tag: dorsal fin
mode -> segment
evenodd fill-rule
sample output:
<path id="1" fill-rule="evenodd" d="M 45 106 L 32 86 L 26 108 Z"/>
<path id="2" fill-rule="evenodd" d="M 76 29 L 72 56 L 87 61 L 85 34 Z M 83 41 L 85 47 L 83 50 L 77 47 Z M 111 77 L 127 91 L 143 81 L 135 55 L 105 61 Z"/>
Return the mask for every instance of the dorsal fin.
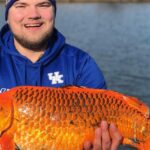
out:
<path id="1" fill-rule="evenodd" d="M 123 99 L 132 107 L 133 107 L 142 113 L 146 118 L 150 118 L 150 110 L 148 106 L 149 105 L 147 105 L 143 102 L 136 98 L 131 96 L 123 96 Z"/>

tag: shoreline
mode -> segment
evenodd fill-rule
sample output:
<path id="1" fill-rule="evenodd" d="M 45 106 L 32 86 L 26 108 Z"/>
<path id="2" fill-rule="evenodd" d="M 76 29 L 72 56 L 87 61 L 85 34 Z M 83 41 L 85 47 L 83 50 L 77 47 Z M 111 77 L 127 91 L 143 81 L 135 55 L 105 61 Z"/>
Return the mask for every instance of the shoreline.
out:
<path id="1" fill-rule="evenodd" d="M 94 2 L 99 3 L 117 3 L 115 2 L 124 3 L 128 2 L 135 3 L 141 3 L 150 2 L 150 0 L 57 0 L 57 3 L 96 3 Z M 5 0 L 0 0 L 0 3 L 5 3 Z"/>

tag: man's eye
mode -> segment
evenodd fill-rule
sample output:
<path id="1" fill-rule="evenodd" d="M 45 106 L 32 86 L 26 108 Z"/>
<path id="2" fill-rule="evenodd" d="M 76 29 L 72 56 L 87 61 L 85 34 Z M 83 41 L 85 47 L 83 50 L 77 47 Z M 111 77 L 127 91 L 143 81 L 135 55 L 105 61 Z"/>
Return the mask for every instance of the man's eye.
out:
<path id="1" fill-rule="evenodd" d="M 19 3 L 17 2 L 12 5 L 16 8 L 23 8 L 27 5 L 24 3 Z"/>
<path id="2" fill-rule="evenodd" d="M 44 3 L 39 5 L 41 7 L 50 7 L 51 5 L 51 3 Z"/>
<path id="3" fill-rule="evenodd" d="M 19 8 L 24 8 L 26 6 L 22 5 L 17 5 L 14 7 Z"/>
<path id="4" fill-rule="evenodd" d="M 41 5 L 41 7 L 49 7 L 51 5 Z"/>

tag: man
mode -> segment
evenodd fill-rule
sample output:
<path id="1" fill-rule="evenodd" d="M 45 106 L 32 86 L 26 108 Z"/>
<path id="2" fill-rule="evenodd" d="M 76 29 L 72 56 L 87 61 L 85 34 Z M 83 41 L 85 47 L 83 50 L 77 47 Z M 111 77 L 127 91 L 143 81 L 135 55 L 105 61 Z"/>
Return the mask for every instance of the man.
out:
<path id="1" fill-rule="evenodd" d="M 68 85 L 84 86 L 94 88 L 106 88 L 105 80 L 101 72 L 98 68 L 93 59 L 86 53 L 79 49 L 65 43 L 65 39 L 63 35 L 55 28 L 56 4 L 55 0 L 10 0 L 6 2 L 6 11 L 5 15 L 7 23 L 2 29 L 0 35 L 0 88 L 1 92 L 8 90 L 13 87 L 23 85 L 45 86 L 56 87 L 60 87 Z M 122 137 L 114 125 L 112 123 L 109 128 L 107 122 L 102 121 L 100 127 L 96 129 L 95 133 L 95 137 L 94 141 L 86 141 L 84 144 L 84 149 L 88 150 L 92 149 L 96 150 L 100 149 L 107 150 L 116 150 L 121 141 Z"/>

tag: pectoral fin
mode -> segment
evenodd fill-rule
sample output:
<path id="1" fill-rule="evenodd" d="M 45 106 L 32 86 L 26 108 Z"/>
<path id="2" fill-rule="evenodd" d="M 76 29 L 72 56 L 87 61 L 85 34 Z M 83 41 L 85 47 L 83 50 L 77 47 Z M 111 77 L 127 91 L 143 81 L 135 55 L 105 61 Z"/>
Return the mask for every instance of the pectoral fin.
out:
<path id="1" fill-rule="evenodd" d="M 135 148 L 139 149 L 139 143 L 135 142 L 133 142 L 135 141 L 130 139 L 124 138 L 123 141 L 124 146 L 125 145 L 129 145 Z"/>
<path id="2" fill-rule="evenodd" d="M 150 150 L 150 137 L 144 142 L 134 142 L 133 140 L 129 139 L 125 139 L 123 140 L 123 144 L 132 146 L 133 147 L 138 149 L 139 150 Z"/>

